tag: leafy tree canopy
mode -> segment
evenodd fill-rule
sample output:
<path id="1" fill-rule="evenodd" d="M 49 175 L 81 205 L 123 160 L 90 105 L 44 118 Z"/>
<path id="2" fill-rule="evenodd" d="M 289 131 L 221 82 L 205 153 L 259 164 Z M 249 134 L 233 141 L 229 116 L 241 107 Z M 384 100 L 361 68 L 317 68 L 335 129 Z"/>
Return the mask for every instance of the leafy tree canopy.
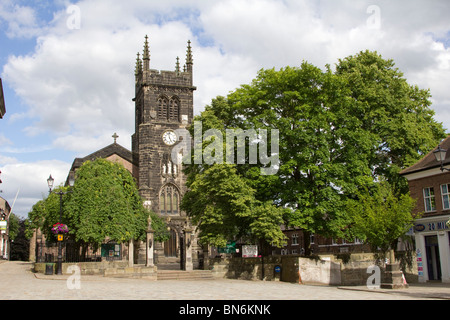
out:
<path id="1" fill-rule="evenodd" d="M 396 68 L 392 60 L 385 60 L 375 52 L 365 51 L 338 61 L 335 72 L 328 65 L 324 71 L 304 61 L 300 67 L 286 67 L 279 70 L 271 69 L 261 70 L 250 84 L 243 85 L 225 97 L 217 97 L 196 120 L 202 121 L 203 133 L 210 128 L 218 129 L 225 138 L 227 129 L 263 129 L 279 131 L 279 168 L 275 175 L 263 176 L 258 172 L 263 163 L 249 164 L 248 148 L 246 152 L 246 164 L 235 166 L 235 174 L 249 188 L 242 196 L 244 200 L 249 196 L 250 188 L 253 197 L 262 203 L 268 202 L 273 206 L 289 209 L 289 214 L 282 215 L 287 225 L 300 227 L 307 233 L 316 233 L 325 236 L 345 238 L 349 233 L 348 199 L 357 200 L 363 190 L 372 188 L 379 180 L 386 180 L 393 188 L 396 197 L 406 194 L 408 189 L 406 181 L 398 175 L 400 170 L 412 164 L 438 144 L 445 134 L 442 124 L 434 120 L 429 91 L 408 84 L 402 73 Z M 201 163 L 189 166 L 186 171 L 188 175 L 188 185 L 192 190 L 206 178 L 204 174 L 216 164 Z M 214 139 L 203 140 L 202 148 L 217 153 L 217 144 L 211 149 Z M 198 216 L 206 213 L 191 207 L 194 203 L 185 202 L 185 210 Z M 230 208 L 224 207 L 222 212 L 212 209 L 218 220 Z M 205 202 L 213 189 L 205 188 Z M 209 176 L 211 187 L 215 184 Z M 193 125 L 190 133 L 196 133 Z M 217 223 L 217 229 L 223 228 Z"/>

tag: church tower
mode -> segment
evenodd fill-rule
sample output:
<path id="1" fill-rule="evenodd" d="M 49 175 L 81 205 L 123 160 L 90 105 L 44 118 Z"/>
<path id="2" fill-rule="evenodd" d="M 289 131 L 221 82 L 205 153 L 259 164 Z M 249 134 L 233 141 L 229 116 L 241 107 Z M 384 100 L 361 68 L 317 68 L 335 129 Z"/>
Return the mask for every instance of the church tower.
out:
<path id="1" fill-rule="evenodd" d="M 193 85 L 193 61 L 190 41 L 188 41 L 185 65 L 181 71 L 179 57 L 176 58 L 174 71 L 161 71 L 150 68 L 150 54 L 148 38 L 146 35 L 142 57 L 138 52 L 136 61 L 135 78 L 135 132 L 132 136 L 132 150 L 134 162 L 138 167 L 138 181 L 139 191 L 144 200 L 144 205 L 165 218 L 171 230 L 171 239 L 160 248 L 154 248 L 160 262 L 167 258 L 179 258 L 184 229 L 188 223 L 185 213 L 180 210 L 181 199 L 186 191 L 185 183 L 186 179 L 182 171 L 182 164 L 175 164 L 171 158 L 171 152 L 178 139 L 174 131 L 180 128 L 186 128 L 193 120 L 193 92 L 197 89 Z"/>

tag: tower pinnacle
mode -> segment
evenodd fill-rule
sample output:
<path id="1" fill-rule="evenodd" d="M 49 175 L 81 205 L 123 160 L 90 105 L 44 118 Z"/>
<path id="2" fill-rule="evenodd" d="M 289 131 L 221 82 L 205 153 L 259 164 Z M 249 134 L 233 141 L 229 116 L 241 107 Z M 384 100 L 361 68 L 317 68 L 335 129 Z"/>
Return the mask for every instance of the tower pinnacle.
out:
<path id="1" fill-rule="evenodd" d="M 186 58 L 186 62 L 187 70 L 188 72 L 192 72 L 193 59 L 192 54 L 191 46 L 191 42 L 192 41 L 188 40 L 188 44 Z"/>
<path id="2" fill-rule="evenodd" d="M 135 70 L 135 75 L 138 76 L 138 75 L 142 70 L 142 61 L 141 61 L 139 52 L 138 51 L 137 56 Z"/>
<path id="3" fill-rule="evenodd" d="M 179 58 L 177 55 L 176 62 L 176 66 L 175 70 L 178 75 L 180 72 L 180 67 Z"/>
<path id="4" fill-rule="evenodd" d="M 145 39 L 143 55 L 143 59 L 142 57 L 143 63 L 144 71 L 148 71 L 149 69 L 150 56 L 149 51 L 148 37 L 146 34 Z"/>

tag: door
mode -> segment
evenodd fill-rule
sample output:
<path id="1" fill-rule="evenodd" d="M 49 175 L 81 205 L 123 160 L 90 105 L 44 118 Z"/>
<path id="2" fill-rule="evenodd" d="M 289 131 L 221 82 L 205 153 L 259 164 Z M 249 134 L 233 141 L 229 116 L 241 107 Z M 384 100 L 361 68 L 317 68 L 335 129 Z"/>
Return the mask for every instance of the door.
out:
<path id="1" fill-rule="evenodd" d="M 438 240 L 437 235 L 433 236 L 425 236 L 425 241 L 426 253 L 428 272 L 428 280 L 441 280 L 441 271 L 439 251 Z"/>
<path id="2" fill-rule="evenodd" d="M 171 229 L 170 234 L 170 238 L 164 244 L 164 253 L 166 257 L 176 257 L 177 245 L 177 235 L 175 231 Z"/>

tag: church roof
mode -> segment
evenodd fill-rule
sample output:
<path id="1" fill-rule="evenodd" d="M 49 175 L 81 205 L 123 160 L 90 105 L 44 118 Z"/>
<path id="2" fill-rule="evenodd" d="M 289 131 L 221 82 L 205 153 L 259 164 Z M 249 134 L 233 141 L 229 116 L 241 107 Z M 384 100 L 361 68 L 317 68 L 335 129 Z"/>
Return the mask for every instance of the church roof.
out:
<path id="1" fill-rule="evenodd" d="M 74 162 L 77 160 L 82 160 L 83 162 L 89 160 L 94 160 L 98 158 L 106 158 L 114 154 L 116 154 L 127 160 L 131 163 L 133 161 L 132 152 L 129 150 L 123 147 L 115 142 L 82 158 L 76 158 Z"/>
<path id="2" fill-rule="evenodd" d="M 407 168 L 400 172 L 400 175 L 405 175 L 430 169 L 436 168 L 440 168 L 441 163 L 437 161 L 433 153 L 437 148 L 437 147 L 430 152 L 420 160 L 413 165 Z M 450 136 L 449 136 L 441 142 L 440 147 L 447 150 L 445 158 L 443 162 L 444 165 L 450 164 Z"/>
<path id="3" fill-rule="evenodd" d="M 115 142 L 111 144 L 82 158 L 75 158 L 72 164 L 69 175 L 74 173 L 76 169 L 80 167 L 84 162 L 89 160 L 92 161 L 99 158 L 107 158 L 115 154 L 119 156 L 132 164 L 133 160 L 132 152 L 124 147 Z M 66 184 L 68 182 L 69 177 L 68 175 Z"/>

